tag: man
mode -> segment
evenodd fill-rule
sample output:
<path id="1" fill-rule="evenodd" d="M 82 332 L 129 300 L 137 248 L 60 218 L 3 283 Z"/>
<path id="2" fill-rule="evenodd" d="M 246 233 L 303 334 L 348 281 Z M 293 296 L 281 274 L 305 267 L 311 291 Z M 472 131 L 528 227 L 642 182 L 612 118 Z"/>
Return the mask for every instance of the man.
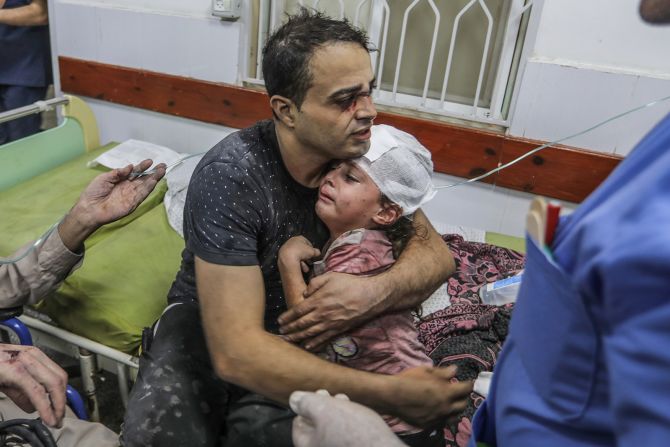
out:
<path id="1" fill-rule="evenodd" d="M 667 294 L 670 289 L 670 211 L 670 118 L 669 114 L 648 134 L 599 188 L 571 215 L 560 221 L 550 260 L 529 240 L 527 264 L 509 335 L 496 366 L 488 398 L 475 415 L 470 446 L 556 446 L 567 447 L 616 446 L 666 446 L 670 435 L 670 374 L 670 326 L 670 301 Z M 359 424 L 369 427 L 365 434 L 374 441 L 369 446 L 396 445 L 388 429 L 379 424 L 381 419 L 355 404 L 312 393 L 293 393 L 291 407 L 302 416 L 293 423 L 296 446 L 340 447 L 355 444 Z M 640 7 L 642 18 L 651 23 L 670 23 L 670 0 L 642 0 Z"/>
<path id="2" fill-rule="evenodd" d="M 74 206 L 42 243 L 33 249 L 30 243 L 15 254 L 20 259 L 14 262 L 0 264 L 0 307 L 7 308 L 36 302 L 53 290 L 83 261 L 83 244 L 86 238 L 103 225 L 117 220 L 129 214 L 145 199 L 165 173 L 165 164 L 158 165 L 154 173 L 129 181 L 130 174 L 142 172 L 152 164 L 151 160 L 146 160 L 135 167 L 131 165 L 99 175 L 90 183 Z M 118 445 L 116 435 L 102 425 L 77 420 L 71 412 L 65 416 L 67 374 L 36 347 L 0 344 L 0 389 L 6 396 L 0 397 L 0 415 L 3 420 L 31 417 L 24 412 L 37 411 L 41 419 L 50 427 L 59 445 L 65 446 L 88 445 L 105 446 Z"/>
<path id="3" fill-rule="evenodd" d="M 303 11 L 271 35 L 264 49 L 263 71 L 274 120 L 261 122 L 226 138 L 206 154 L 193 174 L 184 211 L 185 250 L 181 269 L 169 294 L 170 305 L 158 322 L 150 348 L 140 360 L 140 373 L 132 391 L 122 433 L 122 442 L 128 445 L 217 445 L 222 434 L 228 445 L 290 445 L 290 424 L 293 414 L 284 407 L 292 390 L 325 388 L 334 393 L 343 392 L 383 413 L 392 413 L 411 423 L 426 426 L 462 409 L 472 384 L 449 383 L 455 371 L 424 368 L 399 376 L 383 376 L 349 369 L 325 361 L 289 342 L 299 342 L 313 351 L 329 339 L 389 310 L 412 308 L 428 296 L 453 270 L 453 260 L 447 248 L 420 211 L 415 221 L 420 230 L 392 269 L 375 277 L 363 278 L 331 273 L 311 282 L 306 301 L 280 317 L 286 308 L 277 265 L 277 251 L 290 236 L 304 235 L 316 246 L 322 246 L 327 235 L 314 213 L 319 181 L 332 160 L 359 156 L 368 150 L 371 126 L 376 114 L 371 98 L 374 81 L 365 34 L 344 22 Z M 285 339 L 276 336 L 278 316 Z"/>
<path id="4" fill-rule="evenodd" d="M 52 74 L 51 55 L 48 24 L 47 0 L 0 0 L 0 62 L 0 112 L 28 105 L 45 98 L 47 89 L 52 82 Z M 0 145 L 39 132 L 41 116 L 36 114 L 0 124 Z"/>

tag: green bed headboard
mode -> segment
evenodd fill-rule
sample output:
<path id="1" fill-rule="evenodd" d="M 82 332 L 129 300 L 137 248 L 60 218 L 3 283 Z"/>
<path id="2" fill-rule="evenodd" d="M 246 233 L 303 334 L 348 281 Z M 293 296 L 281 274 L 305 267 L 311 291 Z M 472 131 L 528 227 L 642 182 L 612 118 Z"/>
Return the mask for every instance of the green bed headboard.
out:
<path id="1" fill-rule="evenodd" d="M 0 146 L 0 192 L 17 184 L 34 177 L 98 147 L 99 143 L 98 130 L 94 115 L 88 106 L 79 98 L 67 95 L 69 102 L 64 108 L 64 120 L 59 126 L 7 144 Z"/>

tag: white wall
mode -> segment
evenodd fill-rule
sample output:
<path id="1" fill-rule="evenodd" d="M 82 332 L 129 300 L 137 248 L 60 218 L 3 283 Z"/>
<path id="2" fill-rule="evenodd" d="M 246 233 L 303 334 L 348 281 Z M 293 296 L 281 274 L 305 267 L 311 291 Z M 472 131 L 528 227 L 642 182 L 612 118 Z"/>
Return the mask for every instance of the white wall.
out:
<path id="1" fill-rule="evenodd" d="M 537 29 L 537 36 L 522 78 L 509 132 L 513 135 L 552 141 L 578 132 L 618 114 L 662 97 L 670 96 L 670 59 L 669 54 L 670 26 L 661 27 L 648 25 L 641 20 L 637 11 L 639 0 L 545 0 Z M 565 142 L 570 145 L 604 152 L 626 155 L 649 129 L 670 111 L 670 100 L 666 102 L 622 118 L 588 134 Z"/>
<path id="2" fill-rule="evenodd" d="M 154 12 L 144 8 L 129 8 L 130 0 L 83 1 L 55 0 L 51 21 L 56 30 L 57 49 L 60 55 L 112 64 L 137 68 L 217 82 L 236 83 L 238 78 L 238 68 L 241 28 L 240 22 L 224 22 L 202 12 L 202 0 L 193 3 L 193 14 L 180 15 L 166 11 L 160 7 Z M 141 2 L 145 7 L 151 4 L 163 5 L 161 0 L 145 0 Z"/>
<path id="3" fill-rule="evenodd" d="M 602 120 L 640 104 L 670 94 L 670 61 L 666 44 L 670 41 L 670 27 L 660 28 L 643 24 L 637 15 L 637 0 L 535 0 L 533 26 L 529 33 L 528 59 L 518 83 L 518 95 L 511 114 L 510 134 L 543 140 L 553 140 L 579 131 Z M 246 35 L 244 20 L 232 23 L 220 21 L 209 14 L 210 0 L 50 0 L 57 53 L 61 55 L 220 82 L 235 83 L 239 81 L 240 63 L 245 58 L 240 46 Z M 90 100 L 98 120 L 103 142 L 139 138 L 166 145 L 179 151 L 195 153 L 206 149 L 228 133 L 231 129 L 98 101 Z M 443 191 L 425 208 L 430 218 L 440 224 L 464 225 L 521 236 L 530 195 L 479 183 Z M 625 155 L 648 129 L 670 110 L 669 102 L 625 118 L 602 129 L 567 142 L 571 145 Z M 438 185 L 460 180 L 437 174 Z"/>
<path id="4" fill-rule="evenodd" d="M 67 3 L 84 5 L 89 6 L 96 6 L 137 11 L 145 11 L 155 13 L 196 17 L 207 18 L 211 17 L 210 11 L 211 5 L 211 0 L 68 0 Z"/>
<path id="5" fill-rule="evenodd" d="M 235 129 L 177 117 L 87 98 L 86 101 L 98 119 L 101 143 L 105 143 L 113 141 L 121 142 L 128 139 L 136 139 L 149 141 L 165 146 L 182 153 L 199 153 L 207 150 Z"/>
<path id="6" fill-rule="evenodd" d="M 670 79 L 670 59 L 668 51 L 670 28 L 666 27 L 651 26 L 643 21 L 638 14 L 639 0 L 545 0 L 542 12 L 541 20 L 533 55 L 551 60 L 562 60 L 602 67 L 611 67 L 613 71 L 622 72 L 629 70 L 634 73 L 645 73 Z"/>
<path id="7" fill-rule="evenodd" d="M 211 81 L 235 84 L 238 80 L 241 26 L 240 22 L 224 22 L 210 15 L 210 0 L 190 0 L 186 2 L 179 0 L 52 0 L 50 6 L 52 31 L 55 35 L 54 44 L 59 55 Z M 165 145 L 180 152 L 197 153 L 207 149 L 233 130 L 228 128 L 122 106 L 103 101 L 87 100 L 98 120 L 102 142 L 123 141 L 130 138 L 143 139 Z"/>

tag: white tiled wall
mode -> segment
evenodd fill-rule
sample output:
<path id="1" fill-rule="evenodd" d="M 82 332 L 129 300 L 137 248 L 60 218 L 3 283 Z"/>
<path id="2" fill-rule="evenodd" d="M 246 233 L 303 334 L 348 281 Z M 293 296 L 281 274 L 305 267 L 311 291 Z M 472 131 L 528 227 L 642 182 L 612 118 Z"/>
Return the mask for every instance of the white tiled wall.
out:
<path id="1" fill-rule="evenodd" d="M 60 55 L 118 65 L 217 82 L 237 83 L 241 24 L 237 22 L 224 22 L 213 17 L 187 16 L 112 7 L 103 4 L 54 0 L 51 22 L 56 29 L 57 48 Z"/>
<path id="2" fill-rule="evenodd" d="M 637 13 L 641 0 L 534 0 L 535 6 L 542 2 L 541 20 L 534 48 L 533 55 L 551 59 L 569 61 L 603 67 L 614 67 L 618 71 L 627 70 L 653 76 L 667 76 L 670 72 L 670 59 L 667 55 L 670 26 L 652 26 L 644 22 Z"/>
<path id="3" fill-rule="evenodd" d="M 509 130 L 510 134 L 538 140 L 554 141 L 581 131 L 617 115 L 660 98 L 670 96 L 670 78 L 666 79 L 623 73 L 614 73 L 591 68 L 559 64 L 535 59 L 527 64 L 517 102 L 513 120 Z M 567 145 L 625 156 L 651 127 L 670 111 L 670 100 L 623 117 L 581 136 L 565 141 Z"/>
<path id="4" fill-rule="evenodd" d="M 199 153 L 207 150 L 235 129 L 172 116 L 92 99 L 86 99 L 98 120 L 100 135 L 100 141 L 104 143 L 112 141 L 120 142 L 129 139 L 137 139 L 149 141 L 165 146 L 182 153 Z"/>
<path id="5" fill-rule="evenodd" d="M 532 199 L 533 195 L 481 183 L 473 183 L 446 189 L 440 189 L 434 199 L 422 208 L 432 222 L 438 227 L 442 225 L 459 225 L 523 237 L 525 225 L 525 217 Z M 434 175 L 434 182 L 439 187 L 456 183 L 464 179 L 439 173 Z M 573 210 L 575 205 L 571 203 L 562 203 L 565 211 Z"/>

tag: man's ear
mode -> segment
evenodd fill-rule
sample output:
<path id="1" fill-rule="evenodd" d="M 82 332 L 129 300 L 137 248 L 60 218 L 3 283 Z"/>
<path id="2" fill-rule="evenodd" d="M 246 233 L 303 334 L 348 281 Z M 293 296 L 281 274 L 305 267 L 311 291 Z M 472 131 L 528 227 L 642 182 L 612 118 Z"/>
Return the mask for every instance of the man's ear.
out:
<path id="1" fill-rule="evenodd" d="M 270 103 L 274 116 L 285 125 L 291 128 L 294 128 L 295 113 L 297 110 L 293 101 L 280 95 L 273 95 L 270 99 Z"/>
<path id="2" fill-rule="evenodd" d="M 397 204 L 393 203 L 384 203 L 381 208 L 372 218 L 374 223 L 380 226 L 387 226 L 392 224 L 396 222 L 402 215 L 402 209 Z"/>

